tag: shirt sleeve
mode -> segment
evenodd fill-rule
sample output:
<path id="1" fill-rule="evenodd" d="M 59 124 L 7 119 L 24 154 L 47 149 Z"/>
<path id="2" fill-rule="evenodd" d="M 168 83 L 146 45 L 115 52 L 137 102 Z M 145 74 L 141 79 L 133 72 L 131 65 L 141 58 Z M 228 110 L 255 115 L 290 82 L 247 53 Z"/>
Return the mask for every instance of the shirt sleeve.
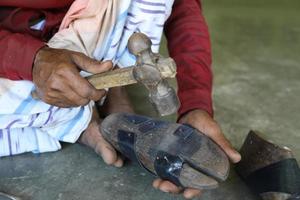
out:
<path id="1" fill-rule="evenodd" d="M 41 1 L 33 0 L 1 0 L 0 2 L 0 6 L 20 7 L 31 8 L 42 9 L 57 8 L 61 8 L 67 6 L 68 6 L 75 0 L 45 0 Z"/>
<path id="2" fill-rule="evenodd" d="M 202 14 L 201 5 L 200 1 L 196 0 L 191 0 L 187 1 L 181 0 L 175 0 L 172 13 L 165 26 L 165 32 L 167 39 L 170 56 L 174 59 L 177 65 L 178 94 L 181 104 L 179 111 L 179 117 L 191 110 L 200 109 L 207 111 L 211 116 L 213 115 L 212 100 L 212 73 L 211 66 L 212 62 L 211 55 L 211 47 L 209 34 L 207 25 Z"/>
<path id="3" fill-rule="evenodd" d="M 47 45 L 43 42 L 48 40 L 57 30 L 65 13 L 65 9 L 41 10 L 43 9 L 28 9 L 12 7 L 0 7 L 0 77 L 4 77 L 13 80 L 32 80 L 32 68 L 37 51 L 42 47 Z M 29 21 L 42 19 L 43 17 L 47 19 L 45 24 L 43 30 L 39 31 L 31 29 Z M 22 2 L 17 0 L 14 2 Z"/>
<path id="4" fill-rule="evenodd" d="M 36 53 L 39 49 L 45 45 L 45 43 L 31 36 L 24 34 L 17 33 L 13 33 L 7 30 L 0 28 L 0 77 L 4 77 L 13 80 L 32 80 L 32 67 L 35 57 Z"/>

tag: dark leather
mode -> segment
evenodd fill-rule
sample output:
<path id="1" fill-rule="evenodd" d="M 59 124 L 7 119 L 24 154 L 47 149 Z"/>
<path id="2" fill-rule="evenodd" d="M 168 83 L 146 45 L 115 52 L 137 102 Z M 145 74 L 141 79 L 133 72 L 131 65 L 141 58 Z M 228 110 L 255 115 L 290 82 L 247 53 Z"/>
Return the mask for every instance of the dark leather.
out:
<path id="1" fill-rule="evenodd" d="M 300 171 L 296 159 L 291 158 L 287 159 L 281 161 L 265 167 L 254 172 L 245 178 L 245 182 L 258 194 L 271 191 L 292 194 L 300 193 Z"/>

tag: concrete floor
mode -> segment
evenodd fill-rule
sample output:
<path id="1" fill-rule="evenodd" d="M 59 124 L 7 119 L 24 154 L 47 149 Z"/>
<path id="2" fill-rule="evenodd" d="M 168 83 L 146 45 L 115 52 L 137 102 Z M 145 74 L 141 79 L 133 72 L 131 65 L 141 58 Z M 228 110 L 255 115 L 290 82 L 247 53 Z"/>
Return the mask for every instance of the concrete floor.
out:
<path id="1" fill-rule="evenodd" d="M 214 96 L 215 116 L 221 125 L 226 135 L 232 142 L 235 147 L 239 148 L 250 129 L 260 130 L 268 138 L 279 144 L 290 147 L 295 153 L 296 158 L 300 161 L 300 111 L 300 2 L 296 0 L 283 1 L 275 0 L 251 0 L 228 0 L 224 1 L 208 0 L 203 3 L 212 38 L 214 57 Z M 164 200 L 183 199 L 174 195 L 165 194 L 153 189 L 150 184 L 154 178 L 135 164 L 129 164 L 121 169 L 106 166 L 91 150 L 77 144 L 73 145 L 66 144 L 61 152 L 38 155 L 30 154 L 0 159 L 0 190 L 19 196 L 24 199 L 43 200 L 122 200 L 159 199 Z M 257 200 L 232 170 L 229 179 L 216 190 L 207 191 L 198 199 L 215 200 Z M 153 115 L 150 105 L 143 103 L 146 99 L 145 94 L 140 86 L 129 87 L 131 96 L 135 102 L 137 111 L 144 114 Z M 174 115 L 168 119 L 175 119 Z"/>

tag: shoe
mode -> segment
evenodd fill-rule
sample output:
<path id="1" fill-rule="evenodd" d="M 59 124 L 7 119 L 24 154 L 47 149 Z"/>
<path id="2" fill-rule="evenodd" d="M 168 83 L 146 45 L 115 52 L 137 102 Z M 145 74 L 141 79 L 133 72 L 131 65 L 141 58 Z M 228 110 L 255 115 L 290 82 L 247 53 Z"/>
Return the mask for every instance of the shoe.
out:
<path id="1" fill-rule="evenodd" d="M 103 120 L 101 127 L 101 132 L 106 140 L 112 144 L 117 150 L 130 159 L 136 161 L 151 173 L 165 180 L 168 180 L 175 184 L 184 188 L 209 189 L 216 188 L 219 181 L 224 181 L 228 177 L 230 165 L 227 157 L 220 147 L 204 134 L 189 126 L 150 118 L 133 114 L 120 113 L 116 113 L 110 115 Z"/>
<path id="2" fill-rule="evenodd" d="M 293 155 L 290 149 L 286 147 L 281 147 L 260 137 L 258 132 L 250 131 L 240 151 L 243 160 L 237 164 L 235 168 L 237 172 L 250 188 L 264 200 L 300 200 L 300 170 L 296 160 Z"/>

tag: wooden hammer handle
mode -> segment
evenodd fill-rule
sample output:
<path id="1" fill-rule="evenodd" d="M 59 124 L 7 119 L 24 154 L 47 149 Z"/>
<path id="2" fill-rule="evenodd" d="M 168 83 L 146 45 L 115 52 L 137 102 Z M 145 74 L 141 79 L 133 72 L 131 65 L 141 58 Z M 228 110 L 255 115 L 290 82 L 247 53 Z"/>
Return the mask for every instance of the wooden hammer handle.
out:
<path id="1" fill-rule="evenodd" d="M 102 73 L 96 74 L 86 77 L 87 80 L 97 89 L 103 89 L 115 87 L 128 85 L 132 84 L 137 83 L 137 80 L 134 78 L 133 73 L 133 69 L 138 66 L 132 66 L 130 67 L 122 68 Z M 169 68 L 161 69 L 160 73 L 161 73 L 162 78 L 171 78 L 175 77 L 176 73 L 175 65 L 173 68 Z M 37 94 L 35 90 L 32 93 L 32 97 L 36 99 L 39 99 Z M 171 61 L 166 61 L 169 62 Z"/>
<path id="2" fill-rule="evenodd" d="M 122 68 L 98 74 L 92 75 L 86 78 L 96 89 L 102 89 L 115 87 L 119 86 L 123 86 L 132 84 L 137 83 L 133 75 L 133 70 L 134 66 L 131 67 L 123 68 Z"/>
<path id="3" fill-rule="evenodd" d="M 133 68 L 136 66 L 131 66 L 133 67 L 122 68 L 102 73 L 96 74 L 86 77 L 87 80 L 97 89 L 103 89 L 115 87 L 128 85 L 132 84 L 137 83 L 137 82 L 133 76 Z M 34 90 L 31 94 L 34 99 L 40 99 L 37 94 Z"/>
<path id="4" fill-rule="evenodd" d="M 133 73 L 134 68 L 139 66 L 132 66 L 130 67 L 122 68 L 98 74 L 92 75 L 86 78 L 96 89 L 102 89 L 128 85 L 132 84 L 137 83 L 137 80 L 134 78 Z M 173 66 L 159 69 L 161 76 L 163 79 L 168 78 L 174 78 L 176 74 L 176 70 L 175 63 Z M 170 58 L 160 62 L 159 64 L 168 66 L 174 61 Z"/>

